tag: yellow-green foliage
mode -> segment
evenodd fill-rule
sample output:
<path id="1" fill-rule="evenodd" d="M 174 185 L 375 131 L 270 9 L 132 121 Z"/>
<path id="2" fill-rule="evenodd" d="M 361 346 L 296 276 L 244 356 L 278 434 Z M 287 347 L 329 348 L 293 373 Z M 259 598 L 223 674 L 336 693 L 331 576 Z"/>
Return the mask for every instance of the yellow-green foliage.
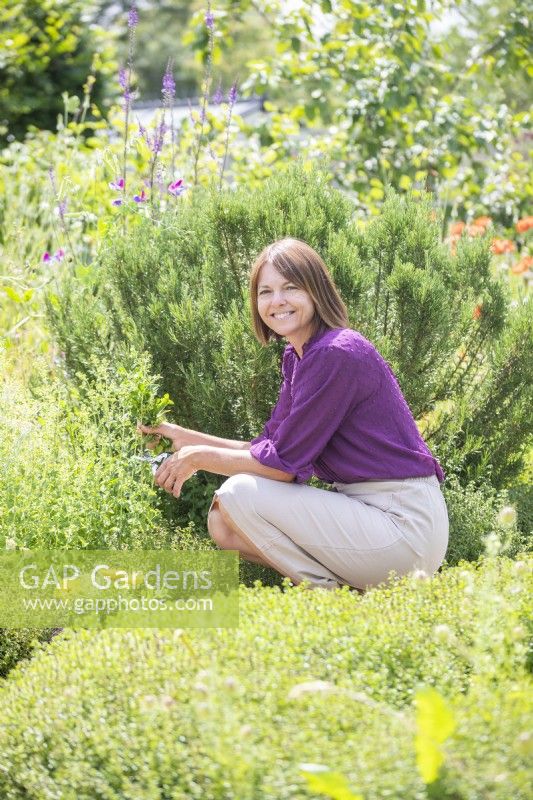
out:
<path id="1" fill-rule="evenodd" d="M 5 377 L 0 394 L 0 546 L 38 548 L 157 548 L 170 545 L 176 533 L 167 524 L 157 501 L 157 493 L 149 466 L 132 458 L 135 452 L 141 452 L 141 440 L 135 430 L 137 418 L 156 419 L 166 401 L 156 399 L 157 385 L 149 373 L 146 360 L 128 360 L 125 365 L 112 368 L 96 364 L 93 384 L 83 380 L 77 389 L 66 387 L 59 378 L 46 377 L 42 370 L 36 369 L 28 393 L 15 378 Z"/>
<path id="2" fill-rule="evenodd" d="M 5 800 L 171 800 L 240 800 L 361 796 L 365 800 L 443 798 L 497 800 L 526 800 L 529 785 L 527 768 L 531 745 L 531 683 L 527 668 L 527 621 L 531 616 L 532 562 L 488 557 L 481 565 L 459 565 L 429 580 L 408 577 L 385 589 L 374 590 L 361 597 L 345 589 L 332 592 L 257 587 L 240 591 L 240 626 L 236 629 L 191 630 L 65 631 L 31 661 L 15 668 L 1 690 L 2 707 L 0 793 Z"/>

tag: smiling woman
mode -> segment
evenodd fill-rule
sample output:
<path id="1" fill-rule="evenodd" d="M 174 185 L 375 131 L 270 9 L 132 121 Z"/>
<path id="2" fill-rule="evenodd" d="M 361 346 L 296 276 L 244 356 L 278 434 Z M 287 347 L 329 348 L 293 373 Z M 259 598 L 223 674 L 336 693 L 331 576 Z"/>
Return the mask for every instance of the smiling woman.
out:
<path id="1" fill-rule="evenodd" d="M 422 438 L 392 370 L 370 341 L 348 326 L 347 310 L 322 259 L 307 243 L 287 237 L 264 248 L 252 266 L 250 277 L 250 298 L 255 336 L 266 347 L 271 340 L 286 339 L 282 368 L 283 379 L 278 400 L 261 434 L 250 442 L 229 440 L 171 425 L 140 429 L 142 433 L 158 433 L 172 439 L 176 453 L 164 462 L 155 475 L 156 484 L 178 497 L 184 482 L 198 469 L 229 476 L 216 492 L 208 516 L 208 531 L 222 549 L 237 549 L 245 559 L 268 565 L 297 583 L 305 581 L 312 587 L 336 588 L 344 584 L 363 590 L 387 580 L 392 572 L 400 576 L 416 569 L 430 575 L 443 563 L 448 541 L 448 514 L 439 483 L 444 480 L 442 469 Z M 314 475 L 332 486 L 333 492 L 304 484 Z"/>

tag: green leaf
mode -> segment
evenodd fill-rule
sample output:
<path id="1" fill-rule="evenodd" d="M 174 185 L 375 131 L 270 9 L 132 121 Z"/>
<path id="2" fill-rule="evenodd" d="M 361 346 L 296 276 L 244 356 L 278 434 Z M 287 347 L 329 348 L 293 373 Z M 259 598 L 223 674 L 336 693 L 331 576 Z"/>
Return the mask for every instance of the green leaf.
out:
<path id="1" fill-rule="evenodd" d="M 321 793 L 332 800 L 363 800 L 362 796 L 358 794 L 354 794 L 350 789 L 346 778 L 342 774 L 335 772 L 308 773 L 303 770 L 308 786 L 312 791 Z"/>
<path id="2" fill-rule="evenodd" d="M 415 739 L 416 760 L 418 769 L 423 780 L 428 784 L 434 782 L 437 778 L 444 759 L 440 746 L 455 730 L 456 724 L 452 713 L 447 706 L 443 697 L 434 688 L 427 688 L 418 692 L 415 698 L 417 731 Z"/>
<path id="3" fill-rule="evenodd" d="M 12 287 L 8 286 L 1 287 L 9 298 L 13 300 L 14 302 L 19 303 L 23 302 L 23 297 L 18 294 Z"/>

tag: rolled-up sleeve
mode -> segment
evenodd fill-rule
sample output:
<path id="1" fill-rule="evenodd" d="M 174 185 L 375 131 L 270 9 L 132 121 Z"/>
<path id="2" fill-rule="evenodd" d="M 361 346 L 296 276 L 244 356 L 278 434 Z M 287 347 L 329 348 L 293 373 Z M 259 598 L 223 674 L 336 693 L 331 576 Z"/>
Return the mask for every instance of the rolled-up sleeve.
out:
<path id="1" fill-rule="evenodd" d="M 363 396 L 367 395 L 364 376 L 359 373 L 356 360 L 344 350 L 334 347 L 328 347 L 312 353 L 311 357 L 299 363 L 292 385 L 292 395 L 289 413 L 264 437 L 253 441 L 250 450 L 251 455 L 264 465 L 295 475 L 298 484 L 307 481 L 313 474 L 313 464 L 346 416 Z"/>
<path id="2" fill-rule="evenodd" d="M 283 354 L 282 371 L 282 382 L 277 402 L 272 411 L 269 419 L 264 426 L 262 431 L 258 436 L 251 440 L 251 447 L 270 438 L 274 435 L 282 421 L 285 419 L 290 412 L 291 404 L 291 384 L 293 364 L 293 357 L 287 349 Z"/>

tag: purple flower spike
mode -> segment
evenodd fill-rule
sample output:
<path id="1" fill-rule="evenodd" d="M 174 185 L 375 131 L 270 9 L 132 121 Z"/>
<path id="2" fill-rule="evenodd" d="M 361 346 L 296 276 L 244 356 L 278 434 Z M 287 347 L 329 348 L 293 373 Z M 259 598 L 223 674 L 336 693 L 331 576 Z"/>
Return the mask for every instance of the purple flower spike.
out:
<path id="1" fill-rule="evenodd" d="M 183 183 L 183 179 L 178 179 L 170 184 L 168 187 L 168 192 L 177 197 L 183 194 L 186 189 Z"/>
<path id="2" fill-rule="evenodd" d="M 115 206 L 121 206 L 123 201 L 122 200 L 121 198 L 116 198 L 112 201 L 112 205 Z"/>
<path id="3" fill-rule="evenodd" d="M 52 166 L 48 169 L 48 173 L 51 184 L 55 195 L 57 196 L 58 193 L 55 172 Z"/>
<path id="4" fill-rule="evenodd" d="M 139 17 L 138 12 L 135 5 L 132 3 L 128 16 L 128 28 L 132 29 L 136 28 L 139 22 Z"/>
<path id="5" fill-rule="evenodd" d="M 120 87 L 125 91 L 129 90 L 128 89 L 128 80 L 127 71 L 124 67 L 119 70 L 119 74 L 118 78 Z"/>
<path id="6" fill-rule="evenodd" d="M 237 99 L 237 84 L 238 83 L 234 82 L 229 91 L 228 97 L 228 101 L 231 106 L 233 107 Z"/>
<path id="7" fill-rule="evenodd" d="M 223 94 L 222 89 L 220 81 L 212 100 L 213 104 L 218 105 L 222 102 L 223 98 Z"/>
<path id="8" fill-rule="evenodd" d="M 214 27 L 214 16 L 210 8 L 209 8 L 205 15 L 205 23 L 208 30 L 212 31 Z"/>
<path id="9" fill-rule="evenodd" d="M 59 203 L 58 207 L 57 207 L 60 218 L 64 221 L 67 206 L 67 202 L 68 201 L 64 200 Z"/>
<path id="10" fill-rule="evenodd" d="M 136 203 L 140 203 L 146 201 L 147 197 L 143 188 L 140 195 L 134 195 L 133 199 Z"/>
<path id="11" fill-rule="evenodd" d="M 48 262 L 51 260 L 51 256 L 49 252 L 45 252 L 42 257 L 42 261 L 44 262 Z"/>
<path id="12" fill-rule="evenodd" d="M 124 179 L 120 177 L 115 180 L 116 181 L 111 182 L 108 184 L 110 188 L 116 191 L 123 191 L 124 189 Z"/>
<path id="13" fill-rule="evenodd" d="M 162 93 L 164 98 L 168 100 L 175 98 L 176 86 L 173 78 L 171 66 L 170 62 L 167 66 L 166 72 L 163 77 L 162 86 Z"/>

